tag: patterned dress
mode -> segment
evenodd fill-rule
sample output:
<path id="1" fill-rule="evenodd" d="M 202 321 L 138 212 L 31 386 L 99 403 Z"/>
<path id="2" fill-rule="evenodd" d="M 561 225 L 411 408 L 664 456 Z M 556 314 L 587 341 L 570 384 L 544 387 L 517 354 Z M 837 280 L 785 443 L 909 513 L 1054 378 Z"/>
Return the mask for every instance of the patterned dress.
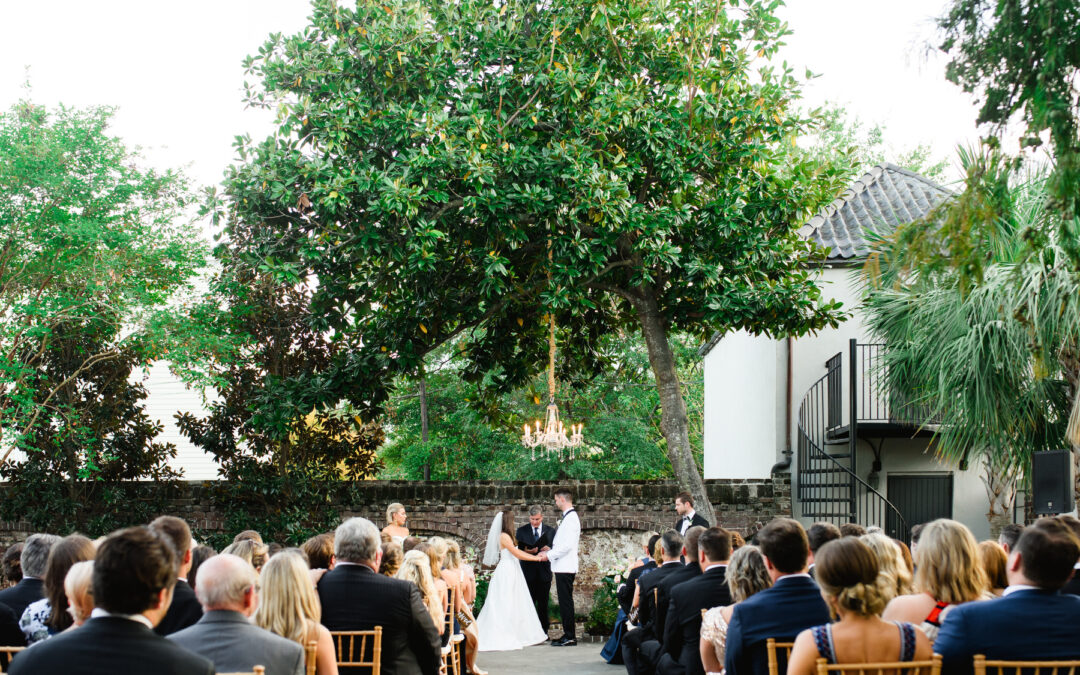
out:
<path id="1" fill-rule="evenodd" d="M 832 624 L 813 627 L 811 631 L 820 657 L 826 659 L 829 664 L 837 664 L 835 648 L 832 631 Z M 908 662 L 914 659 L 916 647 L 916 629 L 913 624 L 906 622 L 892 622 L 899 627 L 901 635 L 901 647 L 899 661 Z"/>

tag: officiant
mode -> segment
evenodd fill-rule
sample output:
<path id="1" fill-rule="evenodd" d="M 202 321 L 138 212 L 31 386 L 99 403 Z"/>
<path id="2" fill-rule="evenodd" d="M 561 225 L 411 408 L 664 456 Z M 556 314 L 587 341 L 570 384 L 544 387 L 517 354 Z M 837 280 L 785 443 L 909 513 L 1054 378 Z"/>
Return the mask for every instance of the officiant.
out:
<path id="1" fill-rule="evenodd" d="M 545 632 L 549 630 L 549 601 L 551 585 L 553 577 L 549 561 L 537 562 L 521 561 L 521 567 L 540 622 Z M 543 524 L 543 509 L 538 505 L 532 505 L 529 512 L 529 523 L 517 528 L 516 535 L 519 548 L 533 555 L 550 549 L 557 529 Z"/>

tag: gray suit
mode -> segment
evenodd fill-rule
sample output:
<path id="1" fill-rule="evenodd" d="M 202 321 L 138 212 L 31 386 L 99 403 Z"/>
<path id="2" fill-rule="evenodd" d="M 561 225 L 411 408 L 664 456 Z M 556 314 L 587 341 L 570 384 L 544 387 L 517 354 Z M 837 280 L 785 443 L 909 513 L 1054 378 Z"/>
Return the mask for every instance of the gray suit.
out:
<path id="1" fill-rule="evenodd" d="M 212 661 L 218 672 L 251 671 L 256 664 L 266 667 L 266 675 L 304 675 L 304 650 L 299 644 L 254 625 L 241 613 L 228 610 L 214 610 L 205 613 L 196 624 L 168 636 L 167 639 L 187 649 Z"/>

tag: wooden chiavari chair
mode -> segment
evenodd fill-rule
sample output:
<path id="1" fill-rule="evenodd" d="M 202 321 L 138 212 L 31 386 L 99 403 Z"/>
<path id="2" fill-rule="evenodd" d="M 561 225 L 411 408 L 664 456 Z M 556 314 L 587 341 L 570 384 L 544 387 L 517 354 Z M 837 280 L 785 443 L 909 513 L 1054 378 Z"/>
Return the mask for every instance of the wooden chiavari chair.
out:
<path id="1" fill-rule="evenodd" d="M 366 667 L 371 669 L 371 675 L 380 675 L 381 667 L 382 641 L 382 627 L 377 625 L 374 629 L 361 631 L 331 631 L 331 636 L 334 641 L 338 667 Z M 359 650 L 355 649 L 359 640 Z M 370 653 L 370 659 L 364 656 Z M 368 648 L 370 642 L 370 652 Z"/>
<path id="2" fill-rule="evenodd" d="M 789 661 L 794 642 L 783 642 L 779 641 L 774 638 L 768 638 L 767 643 L 767 652 L 769 675 L 779 675 L 780 669 L 780 662 L 778 654 L 778 650 L 783 650 L 785 671 L 787 662 Z"/>
<path id="3" fill-rule="evenodd" d="M 0 674 L 4 673 L 8 667 L 11 661 L 19 652 L 23 651 L 27 647 L 9 646 L 0 646 Z"/>
<path id="4" fill-rule="evenodd" d="M 304 646 L 305 656 L 305 675 L 315 675 L 316 671 L 317 647 L 317 641 L 312 640 L 307 642 Z"/>
<path id="5" fill-rule="evenodd" d="M 1047 675 L 1080 675 L 1080 660 L 1045 660 L 1037 661 L 1033 660 L 1023 661 L 989 660 L 983 654 L 976 654 L 973 659 L 974 675 L 986 675 L 988 668 L 998 675 Z"/>
<path id="6" fill-rule="evenodd" d="M 253 671 L 234 672 L 228 673 L 221 673 L 218 675 L 265 675 L 265 667 L 260 665 L 253 666 Z"/>
<path id="7" fill-rule="evenodd" d="M 447 636 L 447 643 L 442 649 L 442 659 L 445 672 L 449 675 L 460 675 L 461 652 L 458 646 L 465 636 L 454 633 L 453 629 L 455 600 L 455 595 L 453 587 L 447 587 L 447 593 L 448 603 L 444 618 L 443 635 Z"/>
<path id="8" fill-rule="evenodd" d="M 937 654 L 933 654 L 932 660 L 901 662 L 887 662 L 848 664 L 829 664 L 825 658 L 817 658 L 817 675 L 845 675 L 852 673 L 859 675 L 941 675 L 942 657 Z"/>

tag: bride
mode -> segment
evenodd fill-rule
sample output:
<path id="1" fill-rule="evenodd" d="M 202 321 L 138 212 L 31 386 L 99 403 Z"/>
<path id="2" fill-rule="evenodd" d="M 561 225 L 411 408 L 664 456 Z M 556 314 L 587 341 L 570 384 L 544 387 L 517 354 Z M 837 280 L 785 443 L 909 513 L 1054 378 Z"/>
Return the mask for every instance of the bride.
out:
<path id="1" fill-rule="evenodd" d="M 479 651 L 499 651 L 520 649 L 527 646 L 545 642 L 548 638 L 539 621 L 521 568 L 519 560 L 538 561 L 537 557 L 523 552 L 516 546 L 512 513 L 508 510 L 496 514 L 490 530 L 483 562 L 488 566 L 497 563 L 497 567 L 491 577 L 485 602 L 476 621 L 479 634 Z"/>

